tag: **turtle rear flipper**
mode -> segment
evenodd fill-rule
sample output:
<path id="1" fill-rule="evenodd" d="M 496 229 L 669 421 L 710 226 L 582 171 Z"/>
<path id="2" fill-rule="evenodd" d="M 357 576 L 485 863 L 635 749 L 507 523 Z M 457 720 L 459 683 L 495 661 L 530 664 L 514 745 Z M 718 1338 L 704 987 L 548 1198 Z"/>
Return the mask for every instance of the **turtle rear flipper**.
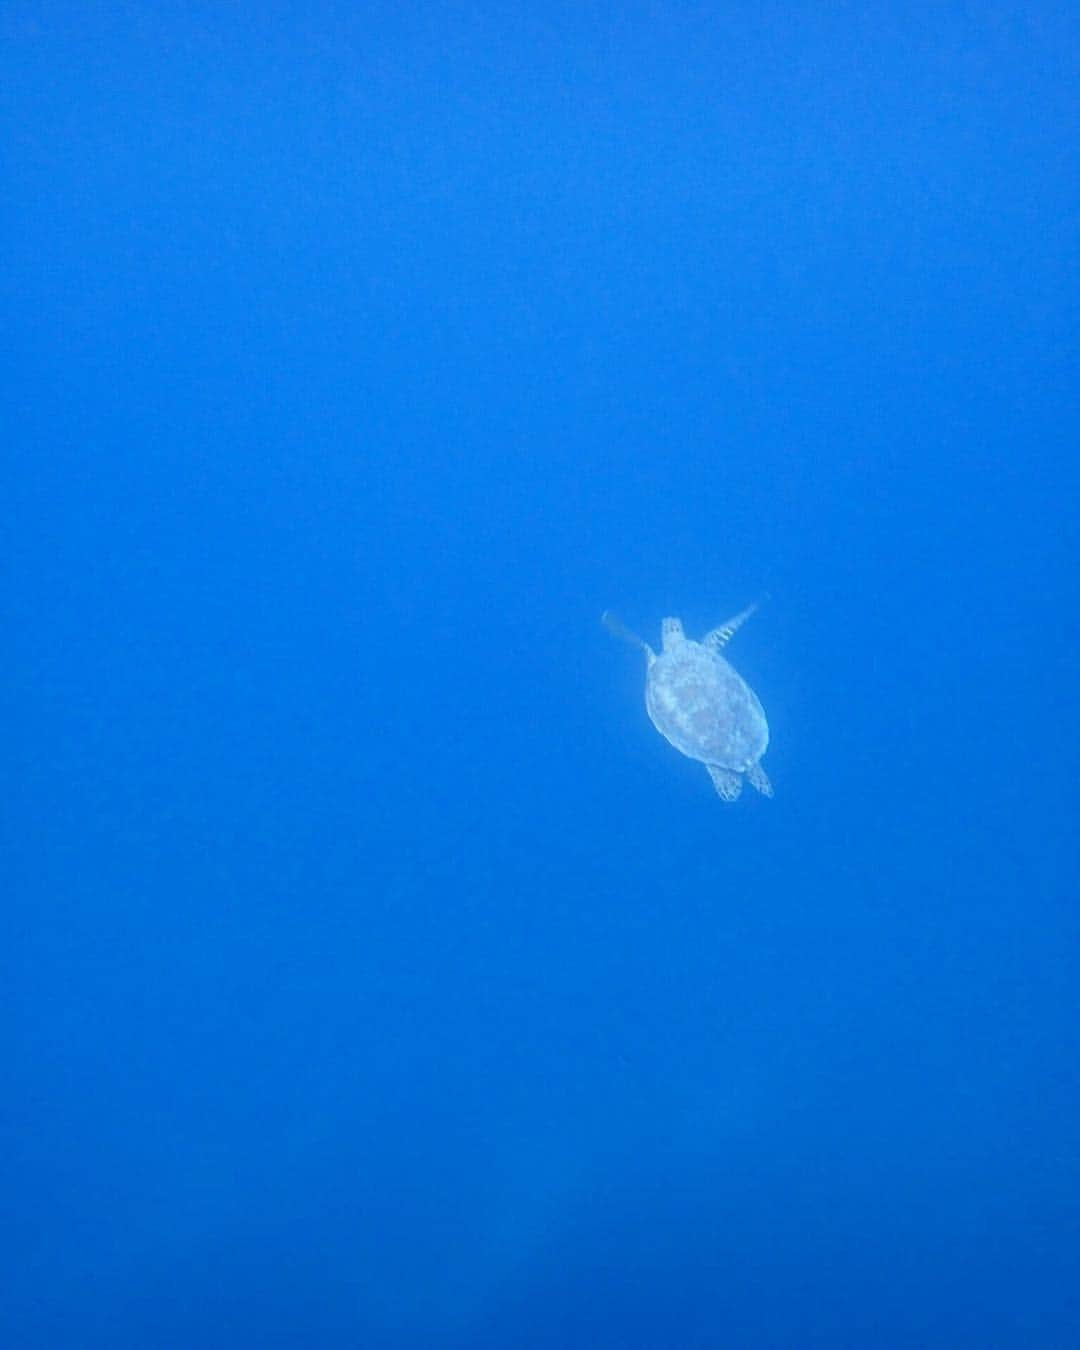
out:
<path id="1" fill-rule="evenodd" d="M 740 775 L 733 771 L 714 765 L 705 765 L 718 794 L 724 801 L 731 802 L 735 801 L 741 793 L 742 781 Z"/>
<path id="2" fill-rule="evenodd" d="M 757 791 L 767 798 L 772 798 L 774 794 L 772 785 L 766 773 L 759 763 L 756 762 L 746 770 L 746 778 Z"/>

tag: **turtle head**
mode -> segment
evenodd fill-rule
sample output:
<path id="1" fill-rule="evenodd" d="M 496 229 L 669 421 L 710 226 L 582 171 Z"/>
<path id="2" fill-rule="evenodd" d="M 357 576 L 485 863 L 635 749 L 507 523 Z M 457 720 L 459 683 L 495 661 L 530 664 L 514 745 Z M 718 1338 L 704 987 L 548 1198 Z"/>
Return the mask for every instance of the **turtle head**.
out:
<path id="1" fill-rule="evenodd" d="M 662 640 L 662 648 L 664 652 L 669 652 L 676 646 L 685 641 L 685 633 L 680 619 L 669 617 L 663 619 L 661 624 Z"/>

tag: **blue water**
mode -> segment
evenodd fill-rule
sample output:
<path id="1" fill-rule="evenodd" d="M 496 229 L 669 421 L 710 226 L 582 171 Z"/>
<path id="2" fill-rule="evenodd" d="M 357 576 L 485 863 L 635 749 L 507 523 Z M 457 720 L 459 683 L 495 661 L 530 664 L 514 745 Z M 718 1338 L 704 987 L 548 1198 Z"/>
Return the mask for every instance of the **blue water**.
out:
<path id="1" fill-rule="evenodd" d="M 0 21 L 4 134 L 4 510 L 10 652 L 4 684 L 2 1270 L 0 1343 L 16 1350 L 555 1347 L 1071 1347 L 1080 1344 L 1080 1107 L 1076 813 L 1076 155 L 1078 27 L 1066 4 L 923 5 L 35 4 L 14 0 Z M 599 625 L 608 606 L 653 643 L 667 614 L 698 635 L 768 592 L 727 652 L 768 710 L 773 801 L 748 791 L 731 806 L 647 722 L 641 657 Z"/>

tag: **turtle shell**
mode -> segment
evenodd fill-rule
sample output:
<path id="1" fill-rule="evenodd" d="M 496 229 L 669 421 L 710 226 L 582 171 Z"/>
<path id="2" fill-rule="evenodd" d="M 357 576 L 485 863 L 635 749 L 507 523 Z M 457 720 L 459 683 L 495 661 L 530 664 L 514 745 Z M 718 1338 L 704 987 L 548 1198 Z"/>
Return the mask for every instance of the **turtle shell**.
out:
<path id="1" fill-rule="evenodd" d="M 767 721 L 759 699 L 728 662 L 717 653 L 696 642 L 684 639 L 657 656 L 649 667 L 646 685 L 646 708 L 655 728 L 681 753 L 696 760 L 744 774 L 765 752 L 769 737 Z"/>

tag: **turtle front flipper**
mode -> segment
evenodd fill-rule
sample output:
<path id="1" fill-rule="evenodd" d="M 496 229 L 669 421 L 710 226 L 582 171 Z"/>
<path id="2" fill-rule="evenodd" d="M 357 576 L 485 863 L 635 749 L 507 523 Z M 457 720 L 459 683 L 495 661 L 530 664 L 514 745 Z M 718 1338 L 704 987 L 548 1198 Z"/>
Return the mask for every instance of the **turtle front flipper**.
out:
<path id="1" fill-rule="evenodd" d="M 605 610 L 601 617 L 602 624 L 612 635 L 629 644 L 639 648 L 645 653 L 647 661 L 651 663 L 655 658 L 655 654 L 646 642 L 631 630 L 610 610 Z"/>
<path id="2" fill-rule="evenodd" d="M 738 630 L 759 608 L 759 602 L 755 601 L 733 617 L 709 632 L 702 640 L 702 645 L 715 652 L 721 650 Z"/>
<path id="3" fill-rule="evenodd" d="M 731 802 L 735 801 L 740 794 L 742 785 L 741 776 L 733 771 L 714 765 L 706 765 L 707 770 L 718 794 L 724 801 Z"/>

